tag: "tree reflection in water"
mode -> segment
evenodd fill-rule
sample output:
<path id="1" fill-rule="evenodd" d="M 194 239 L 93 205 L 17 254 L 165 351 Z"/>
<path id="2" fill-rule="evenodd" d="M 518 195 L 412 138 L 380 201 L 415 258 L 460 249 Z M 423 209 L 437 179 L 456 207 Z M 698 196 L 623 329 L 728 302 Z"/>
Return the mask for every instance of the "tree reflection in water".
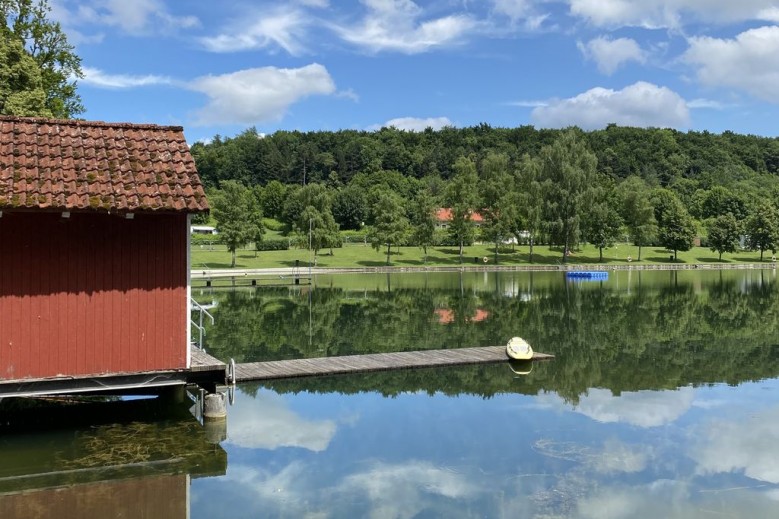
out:
<path id="1" fill-rule="evenodd" d="M 404 391 L 442 391 L 451 395 L 464 392 L 488 397 L 497 393 L 554 391 L 574 404 L 590 388 L 607 388 L 615 394 L 646 389 L 666 389 L 721 382 L 732 384 L 776 376 L 779 372 L 777 337 L 779 306 L 774 271 L 737 272 L 612 272 L 609 282 L 569 283 L 558 273 L 399 274 L 391 282 L 372 276 L 322 277 L 314 287 L 281 287 L 200 294 L 217 302 L 215 325 L 207 331 L 207 349 L 218 357 L 239 362 L 503 344 L 510 336 L 521 335 L 538 351 L 556 354 L 554 362 L 541 363 L 519 381 L 505 364 L 383 373 L 305 380 L 306 390 L 351 392 L 375 390 L 389 396 Z M 296 391 L 301 381 L 276 381 L 263 384 L 278 391 Z"/>

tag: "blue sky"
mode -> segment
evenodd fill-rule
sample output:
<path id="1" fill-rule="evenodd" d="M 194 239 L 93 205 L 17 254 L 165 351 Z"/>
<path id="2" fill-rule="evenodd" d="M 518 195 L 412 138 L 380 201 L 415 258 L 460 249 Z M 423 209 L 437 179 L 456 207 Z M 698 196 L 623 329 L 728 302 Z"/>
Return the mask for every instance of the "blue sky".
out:
<path id="1" fill-rule="evenodd" d="M 236 134 L 252 125 L 265 134 L 283 130 L 373 129 L 391 125 L 404 129 L 487 124 L 500 127 L 520 126 L 601 128 L 612 122 L 623 125 L 747 133 L 770 136 L 779 135 L 779 0 L 276 0 L 219 2 L 199 0 L 51 0 L 53 18 L 59 20 L 82 59 L 85 76 L 78 84 L 87 111 L 81 117 L 96 120 L 183 125 L 189 142 Z"/>

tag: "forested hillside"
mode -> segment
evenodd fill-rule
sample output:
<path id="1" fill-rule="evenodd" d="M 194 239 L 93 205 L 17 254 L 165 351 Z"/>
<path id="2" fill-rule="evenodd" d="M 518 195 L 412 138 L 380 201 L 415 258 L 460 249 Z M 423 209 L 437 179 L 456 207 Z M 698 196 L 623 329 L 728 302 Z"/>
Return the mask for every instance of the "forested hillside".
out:
<path id="1" fill-rule="evenodd" d="M 386 249 L 388 264 L 392 246 L 411 245 L 423 247 L 445 244 L 463 247 L 476 240 L 495 244 L 495 256 L 503 243 L 526 243 L 532 261 L 534 243 L 560 245 L 564 259 L 583 241 L 603 250 L 616 242 L 627 240 L 640 247 L 658 244 L 673 252 L 689 250 L 698 240 L 721 254 L 743 247 L 761 251 L 775 250 L 779 239 L 779 139 L 765 137 L 609 126 L 604 130 L 585 132 L 578 129 L 538 130 L 528 126 L 509 129 L 484 126 L 410 132 L 387 127 L 375 132 L 353 131 L 299 133 L 283 131 L 264 137 L 251 128 L 236 137 L 191 146 L 202 179 L 211 190 L 217 223 L 231 235 L 222 238 L 231 251 L 247 242 L 262 241 L 262 215 L 283 222 L 285 233 L 298 235 L 300 245 L 317 250 L 341 246 L 340 230 L 362 231 L 375 249 Z M 450 208 L 447 222 L 436 220 L 436 208 Z"/>
<path id="2" fill-rule="evenodd" d="M 347 130 L 335 132 L 295 132 L 281 131 L 262 137 L 252 128 L 233 138 L 215 137 L 210 144 L 197 143 L 191 147 L 205 185 L 217 187 L 222 180 L 235 179 L 248 186 L 277 180 L 283 183 L 305 183 L 332 180 L 347 184 L 356 173 L 392 170 L 417 178 L 438 174 L 445 180 L 452 175 L 455 162 L 461 156 L 471 157 L 478 163 L 489 152 L 505 153 L 514 164 L 525 154 L 537 155 L 543 146 L 551 144 L 560 134 L 562 130 L 539 130 L 529 126 L 507 129 L 483 125 L 467 128 L 447 128 L 437 131 L 409 132 L 387 127 L 375 132 Z M 754 174 L 777 174 L 779 170 L 779 139 L 730 133 L 684 132 L 667 129 L 643 129 L 611 125 L 603 130 L 581 133 L 597 159 L 599 172 L 621 179 L 637 174 L 652 184 L 671 186 L 677 181 L 687 179 L 704 188 L 732 183 L 752 178 Z"/>

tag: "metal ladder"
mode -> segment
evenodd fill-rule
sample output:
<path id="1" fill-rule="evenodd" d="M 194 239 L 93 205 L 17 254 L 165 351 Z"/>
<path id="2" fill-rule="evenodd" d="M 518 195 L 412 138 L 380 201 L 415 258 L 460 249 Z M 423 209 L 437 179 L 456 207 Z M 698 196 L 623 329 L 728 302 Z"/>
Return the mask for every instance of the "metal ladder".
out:
<path id="1" fill-rule="evenodd" d="M 203 341 L 206 334 L 204 323 L 204 316 L 207 316 L 210 320 L 212 326 L 215 321 L 213 315 L 205 308 L 192 298 L 191 300 L 192 310 L 198 311 L 198 319 L 196 320 L 191 318 L 190 324 L 198 330 L 198 341 L 193 343 L 200 349 L 203 350 Z"/>

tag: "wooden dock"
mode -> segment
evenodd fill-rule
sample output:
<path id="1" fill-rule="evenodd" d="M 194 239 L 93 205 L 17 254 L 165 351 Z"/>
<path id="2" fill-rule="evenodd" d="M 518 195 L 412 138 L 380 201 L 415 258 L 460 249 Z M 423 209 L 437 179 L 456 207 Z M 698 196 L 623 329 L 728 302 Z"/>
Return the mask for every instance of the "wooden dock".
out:
<path id="1" fill-rule="evenodd" d="M 451 366 L 473 364 L 494 363 L 508 360 L 505 346 L 482 347 L 371 354 L 261 362 L 236 364 L 236 382 L 316 376 L 402 369 Z M 553 360 L 553 355 L 541 353 L 534 353 L 533 360 Z"/>
<path id="2" fill-rule="evenodd" d="M 191 357 L 190 372 L 198 372 L 218 370 L 224 371 L 226 368 L 226 364 L 213 357 L 197 347 L 193 345 L 191 348 Z"/>

